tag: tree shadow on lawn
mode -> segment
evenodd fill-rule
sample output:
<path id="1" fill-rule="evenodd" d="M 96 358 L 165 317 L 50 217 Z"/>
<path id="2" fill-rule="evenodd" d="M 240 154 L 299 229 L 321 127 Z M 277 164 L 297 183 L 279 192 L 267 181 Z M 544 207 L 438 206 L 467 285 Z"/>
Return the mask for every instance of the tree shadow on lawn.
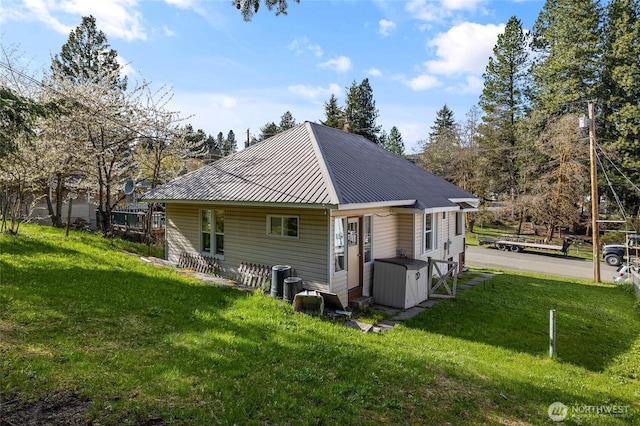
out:
<path id="1" fill-rule="evenodd" d="M 505 273 L 494 277 L 483 286 L 478 286 L 457 295 L 455 299 L 445 300 L 405 323 L 407 327 L 506 348 L 539 356 L 545 356 L 549 350 L 549 318 L 551 309 L 556 309 L 556 353 L 559 360 L 583 367 L 594 372 L 601 372 L 618 356 L 630 350 L 639 335 L 640 319 L 634 306 L 634 297 L 613 285 L 596 285 L 551 278 L 543 279 Z"/>

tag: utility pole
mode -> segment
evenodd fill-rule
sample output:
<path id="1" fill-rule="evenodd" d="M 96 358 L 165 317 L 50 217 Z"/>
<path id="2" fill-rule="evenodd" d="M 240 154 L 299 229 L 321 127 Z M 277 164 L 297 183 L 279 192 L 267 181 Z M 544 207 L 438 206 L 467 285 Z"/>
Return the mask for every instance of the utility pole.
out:
<path id="1" fill-rule="evenodd" d="M 600 276 L 600 255 L 599 238 L 598 215 L 598 195 L 597 182 L 596 163 L 595 140 L 595 130 L 594 107 L 593 103 L 588 103 L 589 127 L 590 155 L 591 194 L 592 226 L 593 267 L 593 280 L 598 283 L 601 281 Z"/>

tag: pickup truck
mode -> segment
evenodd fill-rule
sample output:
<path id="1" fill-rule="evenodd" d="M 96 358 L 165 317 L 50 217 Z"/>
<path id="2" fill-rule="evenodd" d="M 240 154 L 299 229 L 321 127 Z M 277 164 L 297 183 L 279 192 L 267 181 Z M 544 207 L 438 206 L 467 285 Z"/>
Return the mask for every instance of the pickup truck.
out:
<path id="1" fill-rule="evenodd" d="M 611 266 L 619 266 L 627 257 L 634 260 L 640 256 L 640 235 L 631 235 L 627 237 L 626 244 L 607 244 L 602 247 L 602 254 L 606 263 Z"/>

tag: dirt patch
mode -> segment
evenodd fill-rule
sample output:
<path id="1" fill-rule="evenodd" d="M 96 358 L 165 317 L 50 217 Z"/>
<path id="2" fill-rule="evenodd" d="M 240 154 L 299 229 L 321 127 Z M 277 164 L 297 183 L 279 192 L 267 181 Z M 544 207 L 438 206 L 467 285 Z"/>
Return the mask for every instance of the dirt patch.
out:
<path id="1" fill-rule="evenodd" d="M 93 403 L 89 400 L 81 398 L 76 395 L 63 393 L 54 395 L 43 400 L 26 403 L 17 398 L 16 399 L 0 401 L 0 425 L 7 426 L 39 425 L 66 426 L 84 425 L 91 424 L 87 420 L 87 414 L 91 408 Z"/>

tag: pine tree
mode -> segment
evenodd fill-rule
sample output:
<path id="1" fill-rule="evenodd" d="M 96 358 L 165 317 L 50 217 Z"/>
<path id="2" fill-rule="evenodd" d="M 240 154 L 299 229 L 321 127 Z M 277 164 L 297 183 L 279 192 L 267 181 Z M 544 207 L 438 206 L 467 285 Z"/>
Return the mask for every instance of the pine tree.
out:
<path id="1" fill-rule="evenodd" d="M 292 115 L 290 111 L 286 111 L 281 117 L 280 123 L 278 127 L 278 132 L 281 132 L 287 130 L 296 126 L 297 125 L 296 121 Z"/>
<path id="2" fill-rule="evenodd" d="M 269 138 L 275 135 L 279 132 L 278 126 L 274 123 L 276 122 L 266 123 L 263 127 L 260 128 L 260 132 L 261 132 L 258 139 L 260 140 L 264 140 Z"/>
<path id="3" fill-rule="evenodd" d="M 376 108 L 371 87 L 366 77 L 358 86 L 354 81 L 347 91 L 346 104 L 344 111 L 346 120 L 350 122 L 353 133 L 361 135 L 375 143 L 379 142 L 379 134 L 382 127 L 376 124 L 379 113 Z"/>
<path id="4" fill-rule="evenodd" d="M 431 127 L 431 131 L 429 135 L 429 144 L 436 143 L 440 140 L 450 139 L 456 132 L 456 124 L 453 111 L 445 104 L 436 114 L 436 118 L 434 123 Z"/>
<path id="5" fill-rule="evenodd" d="M 403 141 L 402 136 L 399 130 L 396 126 L 393 126 L 390 131 L 388 136 L 386 139 L 385 149 L 388 151 L 393 153 L 399 156 L 403 156 L 405 147 Z"/>
<path id="6" fill-rule="evenodd" d="M 533 28 L 532 48 L 539 57 L 533 65 L 532 72 L 535 83 L 534 106 L 548 115 L 571 113 L 584 113 L 587 102 L 592 100 L 597 96 L 602 42 L 600 23 L 602 11 L 597 0 L 547 0 Z"/>
<path id="7" fill-rule="evenodd" d="M 480 145 L 484 151 L 483 158 L 486 164 L 483 168 L 487 175 L 487 180 L 492 181 L 492 190 L 499 194 L 506 193 L 513 202 L 518 192 L 518 183 L 520 179 L 517 130 L 517 123 L 526 113 L 529 103 L 526 95 L 528 68 L 528 42 L 520 21 L 515 17 L 510 17 L 503 33 L 499 35 L 484 74 L 484 85 L 479 104 L 483 111 Z"/>
<path id="8" fill-rule="evenodd" d="M 325 109 L 325 122 L 321 121 L 322 124 L 330 127 L 335 128 L 342 129 L 344 126 L 344 114 L 343 110 L 339 107 L 336 96 L 332 94 L 328 102 L 324 103 Z"/>
<path id="9" fill-rule="evenodd" d="M 220 147 L 221 151 L 224 151 L 225 143 L 225 139 L 223 133 L 223 132 L 220 131 L 217 135 L 216 138 L 216 142 L 215 142 L 217 147 Z"/>
<path id="10" fill-rule="evenodd" d="M 621 158 L 621 169 L 627 178 L 634 182 L 640 182 L 640 110 L 640 2 L 636 0 L 612 0 L 607 6 L 607 13 L 604 29 L 605 46 L 603 58 L 603 123 L 600 137 L 606 141 L 612 141 Z M 640 206 L 640 196 L 626 184 L 616 185 L 619 195 L 629 211 L 636 212 Z"/>
<path id="11" fill-rule="evenodd" d="M 223 155 L 229 155 L 236 152 L 237 150 L 237 143 L 236 138 L 234 132 L 230 130 L 227 135 L 226 139 L 224 143 Z"/>
<path id="12" fill-rule="evenodd" d="M 450 181 L 453 181 L 457 165 L 455 162 L 460 148 L 459 133 L 458 126 L 455 121 L 453 113 L 446 104 L 437 112 L 435 121 L 431 128 L 427 145 L 425 147 L 423 155 L 427 169 L 439 176 Z"/>
<path id="13" fill-rule="evenodd" d="M 112 85 L 122 90 L 126 90 L 127 78 L 121 76 L 117 73 L 111 73 L 107 71 L 117 71 L 121 68 L 117 61 L 117 52 L 110 48 L 106 35 L 97 29 L 94 16 L 82 17 L 82 23 L 71 32 L 66 43 L 62 47 L 60 54 L 53 55 L 51 69 L 54 75 L 78 82 L 96 82 L 96 79 L 106 75 L 114 75 Z"/>

